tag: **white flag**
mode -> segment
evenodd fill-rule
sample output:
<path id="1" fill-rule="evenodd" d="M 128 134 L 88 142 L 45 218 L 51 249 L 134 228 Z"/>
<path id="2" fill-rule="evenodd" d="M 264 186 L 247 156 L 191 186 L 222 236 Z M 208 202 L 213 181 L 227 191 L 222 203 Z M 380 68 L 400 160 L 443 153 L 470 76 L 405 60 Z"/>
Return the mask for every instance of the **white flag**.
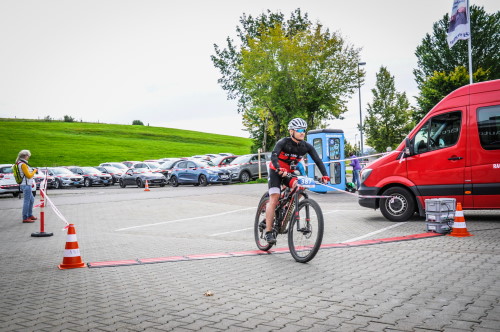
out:
<path id="1" fill-rule="evenodd" d="M 450 48 L 459 40 L 465 40 L 470 38 L 470 23 L 468 17 L 468 9 L 467 0 L 454 0 L 451 14 L 449 24 L 447 40 Z"/>

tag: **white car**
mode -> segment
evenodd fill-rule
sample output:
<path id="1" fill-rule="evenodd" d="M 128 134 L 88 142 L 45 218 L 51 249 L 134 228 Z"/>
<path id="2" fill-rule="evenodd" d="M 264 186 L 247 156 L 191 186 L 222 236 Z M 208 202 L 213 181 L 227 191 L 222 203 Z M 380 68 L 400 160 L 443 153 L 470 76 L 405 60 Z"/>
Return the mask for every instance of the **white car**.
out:
<path id="1" fill-rule="evenodd" d="M 20 193 L 19 188 L 19 184 L 17 184 L 12 171 L 12 164 L 0 164 L 0 194 L 11 194 L 15 197 L 18 197 Z M 36 182 L 33 180 L 32 189 L 34 196 L 36 196 Z"/>

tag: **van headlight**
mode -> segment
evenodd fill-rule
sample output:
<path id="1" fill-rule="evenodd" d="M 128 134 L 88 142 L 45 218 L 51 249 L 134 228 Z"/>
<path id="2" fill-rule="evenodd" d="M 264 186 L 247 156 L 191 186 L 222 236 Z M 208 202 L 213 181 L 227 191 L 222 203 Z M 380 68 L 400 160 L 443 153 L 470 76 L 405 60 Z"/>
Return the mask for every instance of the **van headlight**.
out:
<path id="1" fill-rule="evenodd" d="M 360 180 L 361 184 L 362 183 L 368 178 L 372 171 L 372 169 L 363 169 L 361 173 Z"/>

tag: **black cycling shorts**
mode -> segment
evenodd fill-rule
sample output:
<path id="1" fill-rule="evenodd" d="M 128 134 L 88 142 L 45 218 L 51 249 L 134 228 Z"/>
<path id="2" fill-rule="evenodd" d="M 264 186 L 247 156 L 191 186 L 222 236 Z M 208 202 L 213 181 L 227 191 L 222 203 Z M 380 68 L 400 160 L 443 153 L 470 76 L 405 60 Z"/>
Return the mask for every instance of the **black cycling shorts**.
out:
<path id="1" fill-rule="evenodd" d="M 291 178 L 287 176 L 288 177 L 283 177 L 277 173 L 279 172 L 270 168 L 269 170 L 268 187 L 269 189 L 273 188 L 277 188 L 279 190 L 274 189 L 274 192 L 269 192 L 270 194 L 275 193 L 279 193 L 281 189 L 281 184 L 285 185 L 289 187 L 290 182 Z"/>

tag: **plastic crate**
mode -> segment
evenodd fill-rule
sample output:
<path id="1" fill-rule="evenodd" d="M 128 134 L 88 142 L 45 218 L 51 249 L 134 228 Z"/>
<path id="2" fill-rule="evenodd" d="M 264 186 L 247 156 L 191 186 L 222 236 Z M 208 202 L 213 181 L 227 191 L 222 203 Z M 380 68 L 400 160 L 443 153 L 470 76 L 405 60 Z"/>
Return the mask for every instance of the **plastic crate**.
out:
<path id="1" fill-rule="evenodd" d="M 434 199 L 425 199 L 425 208 L 426 212 L 447 212 L 445 213 L 452 212 L 454 214 L 456 207 L 456 199 L 452 198 L 436 198 Z"/>

